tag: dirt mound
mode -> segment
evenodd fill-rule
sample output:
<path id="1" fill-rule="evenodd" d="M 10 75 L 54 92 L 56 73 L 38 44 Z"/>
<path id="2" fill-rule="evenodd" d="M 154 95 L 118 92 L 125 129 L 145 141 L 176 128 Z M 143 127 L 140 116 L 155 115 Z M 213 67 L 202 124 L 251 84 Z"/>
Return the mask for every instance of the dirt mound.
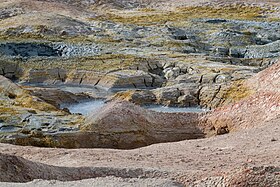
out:
<path id="1" fill-rule="evenodd" d="M 1 174 L 0 177 L 0 181 L 5 182 L 24 182 L 31 181 L 31 180 L 39 178 L 44 179 L 63 179 L 60 172 L 56 170 L 56 172 L 54 169 L 55 167 L 42 164 L 38 164 L 19 157 L 0 153 L 0 170 Z"/>
<path id="2" fill-rule="evenodd" d="M 157 179 L 168 176 L 168 172 L 163 172 L 156 170 L 134 169 L 124 169 L 100 167 L 81 167 L 77 168 L 71 167 L 64 167 L 52 166 L 44 164 L 34 162 L 24 159 L 20 157 L 0 153 L 0 173 L 1 171 L 0 180 L 2 182 L 28 182 L 37 179 L 50 180 L 69 181 L 73 181 L 92 178 L 105 177 L 111 176 L 113 177 L 125 179 L 128 178 L 153 178 Z"/>
<path id="3" fill-rule="evenodd" d="M 116 101 L 105 105 L 100 111 L 92 113 L 86 120 L 86 124 L 83 130 L 87 132 L 97 132 L 101 137 L 103 136 L 107 138 L 103 140 L 103 146 L 111 144 L 111 147 L 124 148 L 135 148 L 152 144 L 154 143 L 178 141 L 188 139 L 204 138 L 204 134 L 197 126 L 199 122 L 198 119 L 199 113 L 161 113 L 148 110 L 126 101 Z"/>

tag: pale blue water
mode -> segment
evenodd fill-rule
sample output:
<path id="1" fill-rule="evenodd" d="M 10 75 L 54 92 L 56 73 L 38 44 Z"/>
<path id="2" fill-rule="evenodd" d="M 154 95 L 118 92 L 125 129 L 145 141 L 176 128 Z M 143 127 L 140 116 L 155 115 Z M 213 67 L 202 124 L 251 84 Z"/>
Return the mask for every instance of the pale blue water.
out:
<path id="1" fill-rule="evenodd" d="M 94 101 L 89 101 L 78 103 L 68 105 L 64 105 L 60 108 L 68 108 L 71 113 L 79 113 L 83 115 L 88 115 L 92 112 L 96 112 L 97 111 L 105 105 L 105 102 L 102 100 L 92 100 Z M 146 105 L 148 106 L 143 106 L 143 108 L 159 112 L 170 113 L 176 113 L 193 112 L 197 113 L 198 112 L 203 112 L 207 111 L 207 110 L 197 107 L 183 107 L 185 108 L 177 107 L 168 107 L 161 105 Z"/>
<path id="2" fill-rule="evenodd" d="M 208 111 L 205 109 L 204 109 L 197 107 L 169 107 L 161 105 L 147 105 L 149 106 L 145 106 L 144 108 L 158 112 L 171 113 L 184 113 L 191 112 L 196 113 Z"/>
<path id="3" fill-rule="evenodd" d="M 94 101 L 89 101 L 83 102 L 67 105 L 62 105 L 61 108 L 68 108 L 71 113 L 79 113 L 83 115 L 88 115 L 92 112 L 94 112 L 100 109 L 105 104 L 103 100 L 92 100 Z"/>

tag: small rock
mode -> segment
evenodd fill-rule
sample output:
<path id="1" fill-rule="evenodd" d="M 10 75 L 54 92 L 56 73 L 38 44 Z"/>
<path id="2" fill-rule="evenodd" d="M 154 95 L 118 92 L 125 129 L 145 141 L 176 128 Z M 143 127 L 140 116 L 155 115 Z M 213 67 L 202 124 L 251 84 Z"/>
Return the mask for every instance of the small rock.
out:
<path id="1" fill-rule="evenodd" d="M 43 135 L 42 131 L 36 130 L 32 130 L 31 132 L 31 136 L 36 137 L 42 137 Z"/>
<path id="2" fill-rule="evenodd" d="M 31 131 L 29 129 L 25 128 L 23 128 L 20 132 L 20 133 L 25 134 L 30 134 Z"/>
<path id="3" fill-rule="evenodd" d="M 271 142 L 277 141 L 277 139 L 273 138 L 272 137 Z"/>
<path id="4" fill-rule="evenodd" d="M 67 112 L 65 113 L 71 114 L 70 110 L 67 108 L 63 108 L 62 111 Z"/>
<path id="5" fill-rule="evenodd" d="M 28 110 L 29 113 L 33 114 L 37 114 L 38 113 L 34 110 Z"/>

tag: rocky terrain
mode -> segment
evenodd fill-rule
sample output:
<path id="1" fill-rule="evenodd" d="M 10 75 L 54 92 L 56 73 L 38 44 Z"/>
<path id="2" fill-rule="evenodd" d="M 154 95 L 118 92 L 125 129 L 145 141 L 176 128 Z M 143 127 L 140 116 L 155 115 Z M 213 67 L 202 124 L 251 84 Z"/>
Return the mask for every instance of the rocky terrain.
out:
<path id="1" fill-rule="evenodd" d="M 39 186 L 70 186 L 228 186 L 280 186 L 279 164 L 280 87 L 280 2 L 276 0 L 240 0 L 236 1 L 210 0 L 178 0 L 174 1 L 160 0 L 70 0 L 66 1 L 40 0 L 0 0 L 0 172 L 0 186 Z M 11 182 L 29 182 L 24 184 L 15 184 Z M 153 106 L 159 110 L 153 111 Z"/>

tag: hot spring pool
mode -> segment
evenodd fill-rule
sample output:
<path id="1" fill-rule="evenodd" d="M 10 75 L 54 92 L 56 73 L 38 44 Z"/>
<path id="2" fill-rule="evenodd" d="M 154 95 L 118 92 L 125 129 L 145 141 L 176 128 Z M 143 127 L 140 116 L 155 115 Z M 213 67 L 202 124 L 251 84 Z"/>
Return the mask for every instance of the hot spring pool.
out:
<path id="1" fill-rule="evenodd" d="M 92 112 L 94 112 L 98 110 L 104 106 L 105 104 L 104 100 L 94 100 L 90 101 L 86 101 L 78 103 L 72 104 L 66 104 L 61 106 L 61 108 L 68 108 L 71 113 L 79 113 L 83 115 L 88 115 Z M 199 108 L 200 107 L 183 107 L 185 108 L 177 107 L 168 107 L 161 105 L 147 105 L 142 107 L 149 110 L 157 111 L 155 112 L 173 113 L 177 113 L 182 112 L 180 113 L 189 112 L 203 112 L 207 111 L 207 110 Z"/>
<path id="2" fill-rule="evenodd" d="M 91 101 L 86 101 L 78 103 L 72 104 L 66 104 L 61 106 L 61 108 L 68 108 L 71 113 L 79 113 L 83 115 L 87 115 L 98 110 L 99 109 L 103 106 L 104 106 L 105 102 L 102 100 L 95 100 Z"/>

